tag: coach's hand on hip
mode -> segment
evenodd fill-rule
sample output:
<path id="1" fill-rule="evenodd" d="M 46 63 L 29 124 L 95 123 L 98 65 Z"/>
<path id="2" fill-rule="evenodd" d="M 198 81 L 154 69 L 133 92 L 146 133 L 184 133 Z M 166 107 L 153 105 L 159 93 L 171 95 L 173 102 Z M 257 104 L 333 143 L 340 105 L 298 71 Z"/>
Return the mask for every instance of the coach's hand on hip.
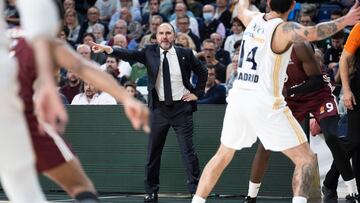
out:
<path id="1" fill-rule="evenodd" d="M 198 98 L 195 94 L 191 93 L 189 93 L 187 94 L 182 97 L 182 100 L 187 102 L 191 101 L 195 101 L 199 99 Z"/>

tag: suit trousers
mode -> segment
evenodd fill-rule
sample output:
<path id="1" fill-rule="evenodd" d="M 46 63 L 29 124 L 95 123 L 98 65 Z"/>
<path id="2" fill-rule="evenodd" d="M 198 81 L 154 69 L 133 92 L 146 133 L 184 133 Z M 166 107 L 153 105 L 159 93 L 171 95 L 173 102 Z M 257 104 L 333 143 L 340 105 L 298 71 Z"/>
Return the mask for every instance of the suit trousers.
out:
<path id="1" fill-rule="evenodd" d="M 147 156 L 145 171 L 145 179 L 144 184 L 146 193 L 149 194 L 158 192 L 159 188 L 159 178 L 161 157 L 167 134 L 171 126 L 174 129 L 180 149 L 182 160 L 185 167 L 187 178 L 188 191 L 193 194 L 195 193 L 200 176 L 199 162 L 192 138 L 193 138 L 193 113 L 191 104 L 183 101 L 174 101 L 173 105 L 167 106 L 164 102 L 160 102 L 155 100 L 153 109 L 151 113 L 151 120 L 150 122 L 151 132 L 149 136 Z"/>

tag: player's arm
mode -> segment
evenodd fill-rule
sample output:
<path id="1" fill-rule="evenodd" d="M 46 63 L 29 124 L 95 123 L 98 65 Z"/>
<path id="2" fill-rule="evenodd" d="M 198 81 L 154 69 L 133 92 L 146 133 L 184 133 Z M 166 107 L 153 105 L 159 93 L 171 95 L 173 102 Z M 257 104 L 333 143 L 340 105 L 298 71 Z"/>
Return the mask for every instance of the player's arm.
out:
<path id="1" fill-rule="evenodd" d="M 246 28 L 249 23 L 250 23 L 254 16 L 256 16 L 256 15 L 261 13 L 249 10 L 250 3 L 249 0 L 239 0 L 238 5 L 238 17 L 242 22 L 245 26 Z"/>
<path id="2" fill-rule="evenodd" d="M 344 16 L 335 20 L 318 24 L 313 26 L 302 26 L 301 24 L 294 22 L 285 22 L 279 25 L 275 32 L 274 39 L 276 41 L 281 41 L 277 44 L 282 44 L 278 50 L 283 51 L 285 47 L 289 47 L 290 44 L 298 42 L 311 41 L 318 41 L 326 38 L 333 35 L 344 28 L 349 25 L 353 25 L 359 22 L 360 16 L 360 11 L 359 2 L 356 0 L 354 5 L 348 13 Z"/>
<path id="3" fill-rule="evenodd" d="M 346 49 L 344 49 L 340 58 L 339 65 L 339 69 L 341 80 L 343 92 L 343 98 L 345 107 L 351 110 L 353 109 L 353 104 L 356 105 L 356 101 L 351 89 L 350 87 L 349 70 L 352 63 L 353 65 L 354 55 L 346 51 Z"/>
<path id="4" fill-rule="evenodd" d="M 145 132 L 149 132 L 148 119 L 149 114 L 148 109 L 145 105 L 138 101 L 133 97 L 128 94 L 126 90 L 122 87 L 108 74 L 99 70 L 98 65 L 94 62 L 85 59 L 78 54 L 72 49 L 62 41 L 57 40 L 53 42 L 54 44 L 54 54 L 55 60 L 60 67 L 65 67 L 69 69 L 78 75 L 82 79 L 87 81 L 92 84 L 99 89 L 108 93 L 113 96 L 116 100 L 124 105 L 125 111 L 134 128 L 138 129 L 142 127 Z"/>
<path id="5" fill-rule="evenodd" d="M 308 93 L 321 89 L 326 83 L 321 72 L 321 70 L 319 64 L 316 60 L 314 54 L 313 47 L 312 49 L 311 44 L 307 42 L 308 43 L 295 43 L 294 46 L 294 50 L 296 53 L 297 57 L 302 63 L 303 68 L 308 78 L 304 83 L 298 86 L 291 88 L 287 90 L 287 95 L 305 94 Z"/>

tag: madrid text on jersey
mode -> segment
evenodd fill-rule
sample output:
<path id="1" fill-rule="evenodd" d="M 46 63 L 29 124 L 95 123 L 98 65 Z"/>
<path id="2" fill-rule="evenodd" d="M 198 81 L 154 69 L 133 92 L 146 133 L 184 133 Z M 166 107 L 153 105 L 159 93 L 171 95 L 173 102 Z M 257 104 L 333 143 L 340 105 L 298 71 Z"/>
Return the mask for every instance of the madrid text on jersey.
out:
<path id="1" fill-rule="evenodd" d="M 259 76 L 257 74 L 253 74 L 247 73 L 239 72 L 238 80 L 246 81 L 250 82 L 257 83 L 259 79 Z"/>

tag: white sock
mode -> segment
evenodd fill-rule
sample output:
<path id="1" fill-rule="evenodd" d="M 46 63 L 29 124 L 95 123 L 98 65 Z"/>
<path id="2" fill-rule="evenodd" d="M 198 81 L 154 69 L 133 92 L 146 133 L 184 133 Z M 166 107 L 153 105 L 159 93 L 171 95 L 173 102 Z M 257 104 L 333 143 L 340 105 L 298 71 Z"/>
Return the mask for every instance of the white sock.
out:
<path id="1" fill-rule="evenodd" d="M 345 181 L 345 183 L 347 187 L 347 189 L 350 195 L 355 194 L 353 195 L 358 194 L 359 194 L 358 192 L 355 178 L 352 179 L 348 181 Z"/>
<path id="2" fill-rule="evenodd" d="M 248 196 L 253 197 L 251 198 L 257 197 L 260 187 L 261 183 L 254 183 L 250 181 L 249 181 Z"/>
<path id="3" fill-rule="evenodd" d="M 294 196 L 292 200 L 292 203 L 307 203 L 307 198 L 300 196 Z"/>
<path id="4" fill-rule="evenodd" d="M 207 200 L 199 196 L 195 195 L 194 195 L 191 203 L 205 203 L 206 201 Z"/>

